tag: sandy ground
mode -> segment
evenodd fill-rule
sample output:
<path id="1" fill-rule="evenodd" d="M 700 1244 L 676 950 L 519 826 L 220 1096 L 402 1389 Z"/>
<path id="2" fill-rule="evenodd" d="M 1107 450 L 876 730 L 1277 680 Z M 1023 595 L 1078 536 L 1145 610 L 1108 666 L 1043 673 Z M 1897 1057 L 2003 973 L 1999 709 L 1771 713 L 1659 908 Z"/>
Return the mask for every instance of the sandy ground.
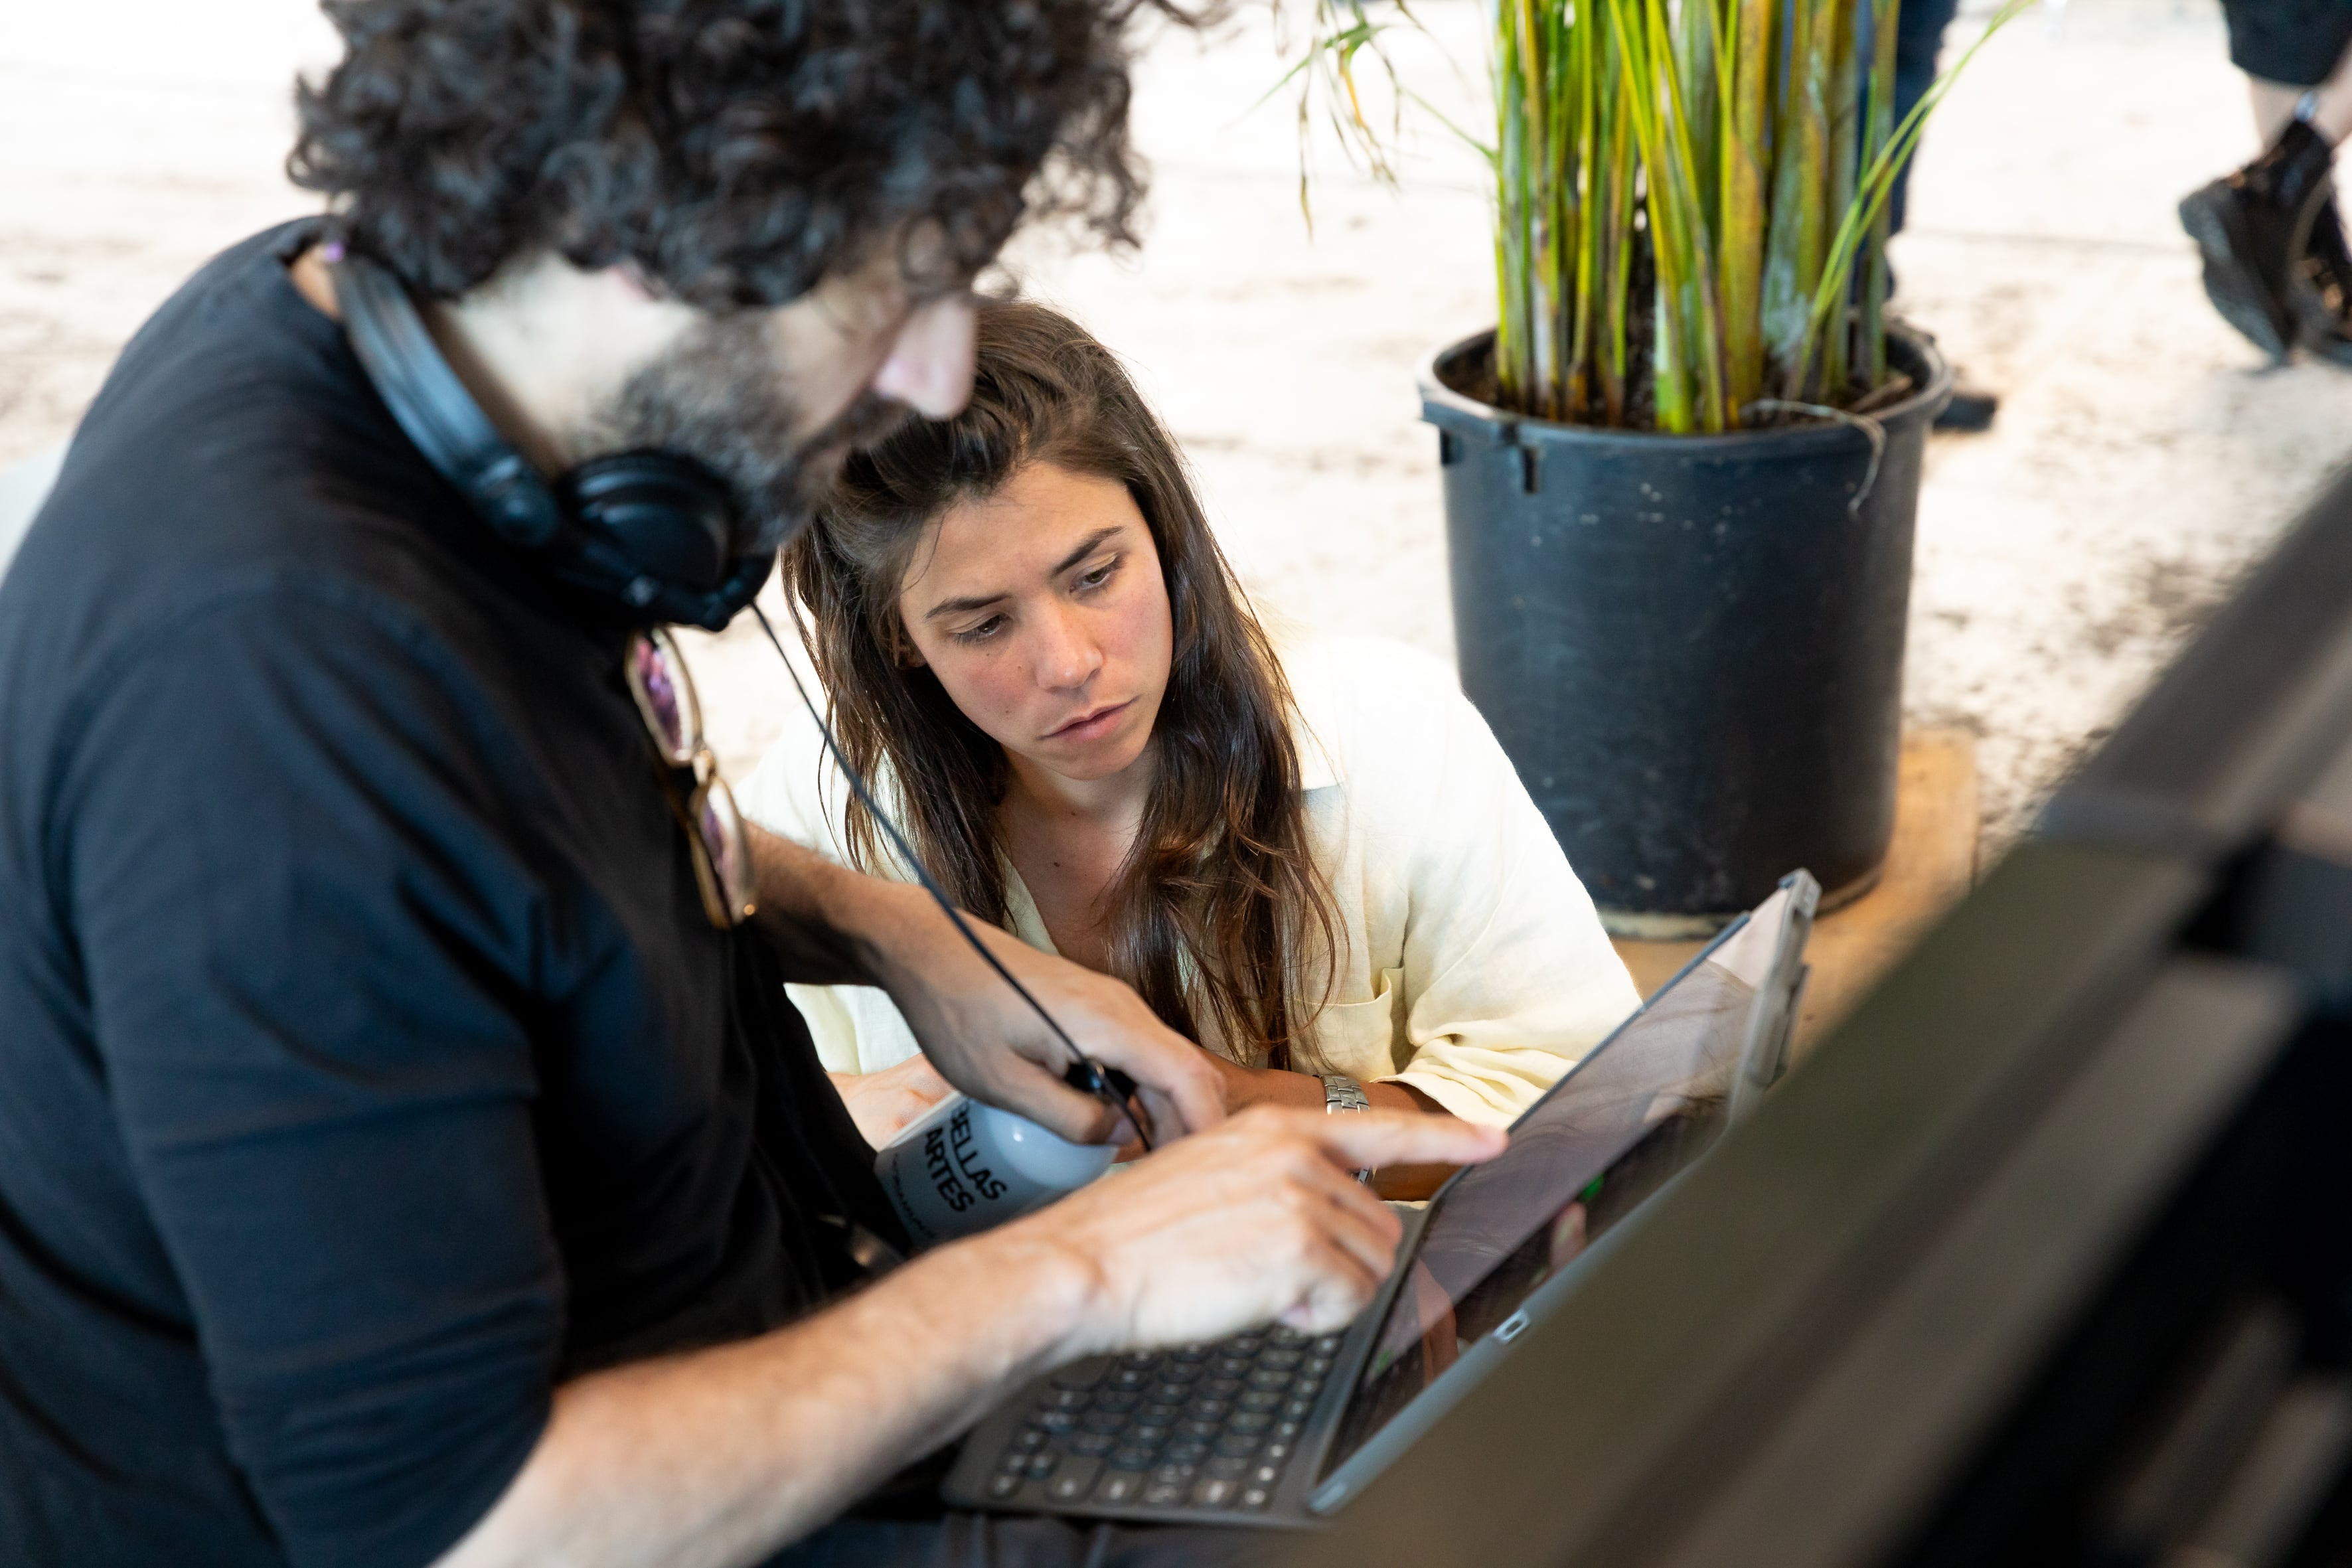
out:
<path id="1" fill-rule="evenodd" d="M 2030 16 L 1988 47 L 1927 138 L 1896 258 L 1906 311 L 2006 403 L 1992 434 L 1936 439 L 1924 500 L 1906 700 L 1916 720 L 1965 725 L 1980 738 L 1988 845 L 2003 843 L 2084 747 L 2100 736 L 2352 446 L 2352 375 L 2313 363 L 2273 370 L 2210 313 L 2171 209 L 2178 195 L 2252 153 L 2241 85 L 2226 63 L 2217 10 L 2201 0 L 2076 0 L 2060 16 Z M 1486 210 L 1475 160 L 1438 130 L 1408 131 L 1403 185 L 1388 190 L 1320 149 L 1311 235 L 1299 213 L 1296 126 L 1284 102 L 1252 110 L 1277 73 L 1275 39 L 1255 14 L 1219 39 L 1154 42 L 1139 73 L 1138 138 L 1158 173 L 1146 246 L 1134 257 L 1091 255 L 1051 236 L 1021 243 L 1010 263 L 1030 290 L 1075 309 L 1129 356 L 1192 453 L 1223 541 L 1256 593 L 1290 613 L 1339 629 L 1379 632 L 1451 655 L 1434 434 L 1418 422 L 1412 374 L 1429 350 L 1492 320 Z M 124 339 L 183 275 L 224 243 L 311 205 L 281 174 L 292 72 L 332 58 L 333 37 L 302 0 L 82 0 L 71 6 L 0 1 L 0 466 L 62 441 Z M 775 728 L 787 689 L 748 626 L 699 647 L 697 665 L 723 756 L 743 770 Z M 1434 40 L 1402 48 L 1414 84 L 1475 121 L 1480 9 L 1469 0 L 1425 0 Z"/>

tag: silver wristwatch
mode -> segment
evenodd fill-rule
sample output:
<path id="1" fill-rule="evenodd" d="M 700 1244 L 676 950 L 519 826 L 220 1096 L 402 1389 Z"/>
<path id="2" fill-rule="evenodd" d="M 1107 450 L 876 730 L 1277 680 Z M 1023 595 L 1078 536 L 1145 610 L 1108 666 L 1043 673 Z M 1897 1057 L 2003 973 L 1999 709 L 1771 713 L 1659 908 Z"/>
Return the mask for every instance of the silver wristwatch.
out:
<path id="1" fill-rule="evenodd" d="M 1319 1076 L 1324 1088 L 1327 1114 L 1365 1111 L 1370 1110 L 1370 1102 L 1361 1084 L 1351 1077 L 1336 1073 Z M 1373 1173 L 1369 1167 L 1354 1172 L 1359 1183 L 1369 1184 Z"/>

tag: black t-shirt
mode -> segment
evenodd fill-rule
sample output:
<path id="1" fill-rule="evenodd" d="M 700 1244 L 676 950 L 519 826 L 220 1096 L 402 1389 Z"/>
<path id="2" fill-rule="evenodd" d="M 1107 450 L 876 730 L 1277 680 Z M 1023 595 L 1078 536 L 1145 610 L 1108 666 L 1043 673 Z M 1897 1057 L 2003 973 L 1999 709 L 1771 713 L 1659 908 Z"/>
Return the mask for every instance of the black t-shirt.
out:
<path id="1" fill-rule="evenodd" d="M 333 323 L 299 299 L 283 267 L 309 235 L 301 225 L 257 237 L 207 265 L 134 338 L 79 431 L 58 487 L 0 585 L 0 1562 L 418 1565 L 453 1544 L 509 1484 L 540 1433 L 555 1384 L 585 1368 L 768 1329 L 853 1281 L 835 1217 L 889 1228 L 866 1149 L 825 1083 L 759 939 L 712 930 L 619 662 L 623 637 L 548 588 L 528 561 L 498 544 L 399 432 Z"/>

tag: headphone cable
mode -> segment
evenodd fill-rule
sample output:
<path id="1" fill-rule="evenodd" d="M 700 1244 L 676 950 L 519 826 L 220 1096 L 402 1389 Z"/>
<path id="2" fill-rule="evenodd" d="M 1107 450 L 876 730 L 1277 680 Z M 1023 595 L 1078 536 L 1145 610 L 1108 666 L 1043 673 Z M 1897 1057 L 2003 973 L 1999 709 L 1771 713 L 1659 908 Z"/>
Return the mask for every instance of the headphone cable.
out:
<path id="1" fill-rule="evenodd" d="M 1080 1049 L 1059 1023 L 976 934 L 961 911 L 931 875 L 891 816 L 881 807 L 860 773 L 848 762 L 827 721 L 815 706 L 798 670 L 761 608 L 754 602 L 749 607 L 785 667 L 795 689 L 822 737 L 825 750 L 848 783 L 856 800 L 883 830 L 892 848 L 974 952 L 1030 1008 L 1071 1054 L 1073 1065 L 1066 1078 L 1076 1079 L 1072 1085 L 1118 1109 L 1129 1117 L 1138 1140 L 1148 1152 L 1153 1147 L 1139 1104 L 1134 1103 L 1135 1087 L 1127 1075 L 1100 1065 Z"/>

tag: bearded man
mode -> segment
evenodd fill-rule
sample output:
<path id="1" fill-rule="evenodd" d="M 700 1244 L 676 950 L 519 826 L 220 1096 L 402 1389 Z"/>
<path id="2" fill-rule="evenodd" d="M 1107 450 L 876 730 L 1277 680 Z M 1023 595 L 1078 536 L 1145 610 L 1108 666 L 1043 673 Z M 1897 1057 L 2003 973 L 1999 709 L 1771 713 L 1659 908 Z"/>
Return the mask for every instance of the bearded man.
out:
<path id="1" fill-rule="evenodd" d="M 747 601 L 845 450 L 893 418 L 952 414 L 971 375 L 971 281 L 1026 214 L 1075 214 L 1118 241 L 1133 207 L 1121 6 L 1070 0 L 339 0 L 346 58 L 301 96 L 294 172 L 329 212 L 238 244 L 191 279 L 123 352 L 0 591 L 0 1556 L 25 1564 L 667 1563 L 1080 1552 L 1066 1527 L 827 1521 L 1038 1371 L 1079 1355 L 1204 1339 L 1276 1318 L 1320 1331 L 1352 1316 L 1390 1266 L 1398 1227 L 1348 1173 L 1382 1163 L 1481 1158 L 1493 1138 L 1444 1118 L 1223 1116 L 1211 1064 L 1118 984 L 982 932 L 1068 1036 L 1051 1030 L 915 889 L 861 879 L 733 821 L 660 622 L 722 623 Z M 1128 1119 L 1062 1081 L 1086 1058 L 1134 1079 L 1133 1117 L 1172 1146 L 1034 1216 L 883 1271 L 902 1234 L 781 989 L 786 980 L 883 985 L 956 1085 L 1079 1138 L 1122 1136 Z M 1165 1554 L 1181 1534 L 1109 1547 Z"/>

